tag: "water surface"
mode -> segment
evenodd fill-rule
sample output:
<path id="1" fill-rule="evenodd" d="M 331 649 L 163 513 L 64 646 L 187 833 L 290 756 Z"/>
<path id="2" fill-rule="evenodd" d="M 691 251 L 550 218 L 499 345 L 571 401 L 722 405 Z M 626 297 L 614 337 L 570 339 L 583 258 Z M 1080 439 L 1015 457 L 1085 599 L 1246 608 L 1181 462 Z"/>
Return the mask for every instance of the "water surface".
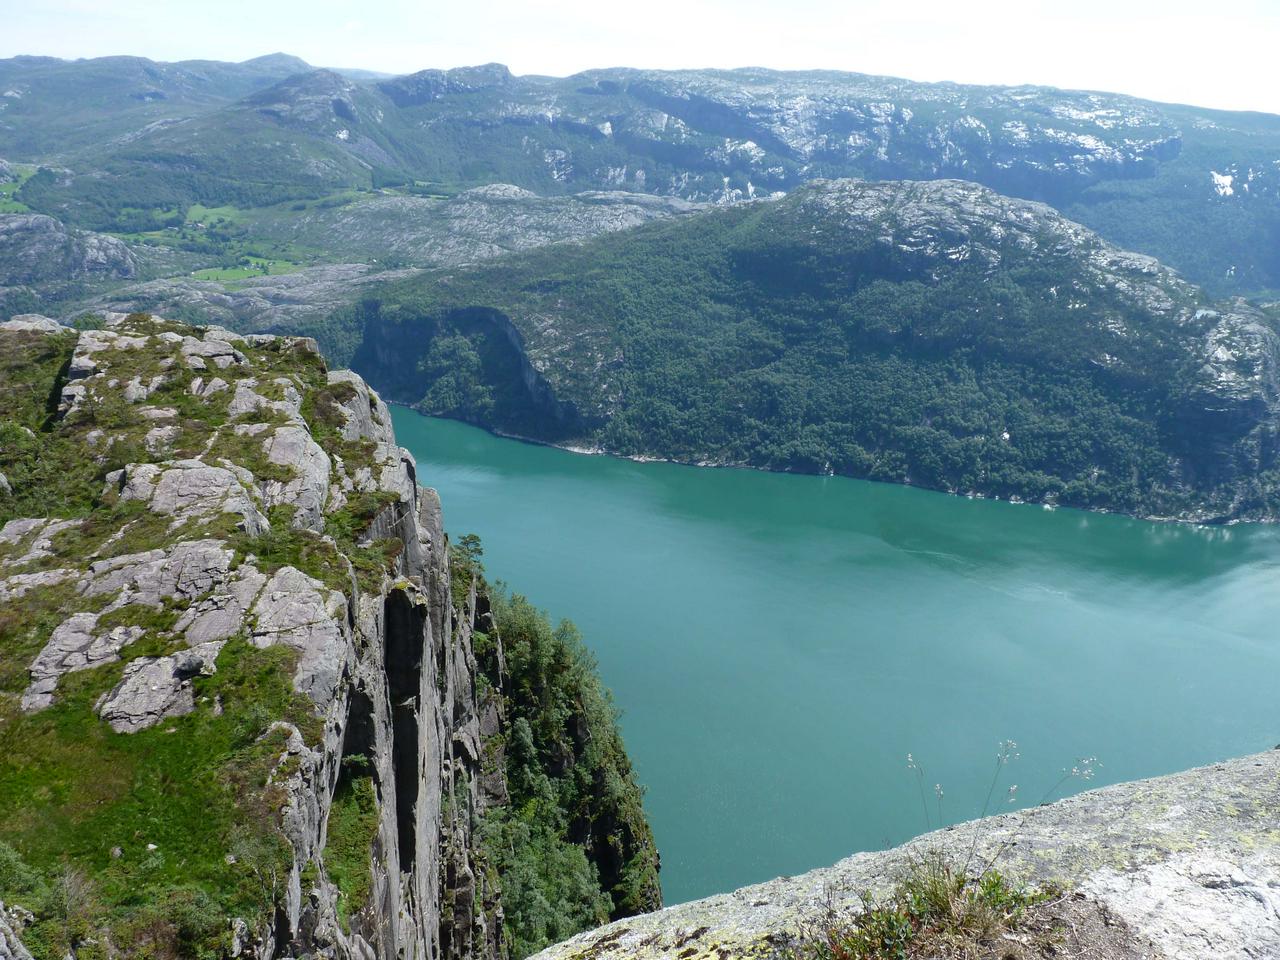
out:
<path id="1" fill-rule="evenodd" d="M 1280 741 L 1280 530 L 1258 527 L 1198 528 L 960 498 L 886 484 L 589 457 L 498 438 L 471 427 L 395 409 L 396 436 L 418 458 L 420 483 L 439 489 L 448 531 L 482 536 L 488 575 L 509 583 L 555 617 L 579 624 L 622 708 L 626 742 L 647 791 L 646 806 L 662 853 L 665 898 L 672 903 L 835 862 L 851 852 L 896 844 L 938 822 L 933 783 L 943 784 L 942 820 L 968 819 L 984 807 L 998 741 L 1016 739 L 1020 755 L 1000 782 L 991 809 L 1006 811 L 1005 790 L 1016 782 L 1018 805 L 1038 802 L 1078 756 L 1097 755 L 1103 765 L 1092 784 L 1069 781 L 1057 796 L 1090 785 L 1163 773 L 1270 747 Z M 909 751 L 925 766 L 926 802 L 905 759 Z"/>

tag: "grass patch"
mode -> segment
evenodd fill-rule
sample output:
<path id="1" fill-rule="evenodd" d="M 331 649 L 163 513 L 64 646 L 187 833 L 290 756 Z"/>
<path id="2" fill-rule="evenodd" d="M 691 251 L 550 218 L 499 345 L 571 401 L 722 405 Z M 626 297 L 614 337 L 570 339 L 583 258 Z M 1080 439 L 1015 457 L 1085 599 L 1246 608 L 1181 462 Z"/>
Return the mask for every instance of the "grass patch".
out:
<path id="1" fill-rule="evenodd" d="M 933 960 L 960 958 L 1023 956 L 1022 952 L 1005 952 L 1002 946 L 1010 941 L 1032 939 L 1031 947 L 1041 951 L 1053 947 L 1052 939 L 1041 924 L 1028 922 L 1033 909 L 1058 897 L 1060 891 L 1016 886 L 991 866 L 975 877 L 953 866 L 943 855 L 933 852 L 911 863 L 886 898 L 864 897 L 865 908 L 851 916 L 832 915 L 805 934 L 802 945 L 793 952 L 793 960 Z"/>
<path id="2" fill-rule="evenodd" d="M 4 651 L 0 659 L 0 700 L 4 693 L 19 693 L 27 687 L 29 680 L 29 666 L 48 641 L 53 631 L 75 610 L 84 606 L 84 601 L 78 599 L 74 583 L 63 583 L 55 586 L 33 589 L 23 596 L 0 605 L 0 650 Z"/>
<path id="3" fill-rule="evenodd" d="M 0 183 L 0 214 L 28 213 L 32 209 L 26 204 L 16 199 L 16 195 L 24 183 L 31 178 L 35 171 L 35 166 L 12 165 L 11 169 L 16 175 L 17 179 L 6 183 Z"/>
<path id="4" fill-rule="evenodd" d="M 291 524 L 294 507 L 281 505 L 268 510 L 270 529 L 264 534 L 254 537 L 238 531 L 229 535 L 228 540 L 241 558 L 253 554 L 256 568 L 269 575 L 286 566 L 292 567 L 320 581 L 329 588 L 348 595 L 351 585 L 346 561 L 332 541 L 312 531 L 295 529 Z"/>
<path id="5" fill-rule="evenodd" d="M 238 265 L 227 267 L 213 267 L 194 271 L 191 275 L 192 279 L 228 282 L 246 280 L 264 276 L 288 274 L 302 269 L 303 265 L 292 261 L 271 259 L 256 257 L 244 257 Z"/>
<path id="6" fill-rule="evenodd" d="M 266 782 L 283 746 L 283 734 L 263 735 L 273 719 L 292 720 L 313 742 L 320 732 L 311 702 L 292 689 L 295 653 L 282 646 L 260 651 L 240 639 L 224 647 L 215 676 L 196 679 L 197 711 L 133 735 L 116 734 L 92 710 L 97 697 L 120 677 L 121 665 L 115 664 L 65 677 L 58 705 L 32 716 L 21 715 L 10 697 L 0 702 L 0 899 L 32 910 L 38 919 L 23 934 L 36 959 L 61 958 L 73 947 L 80 958 L 100 955 L 89 941 L 109 942 L 125 955 L 161 957 L 218 957 L 229 947 L 229 918 L 261 919 L 280 896 L 291 855 L 278 823 L 284 793 Z"/>
<path id="7" fill-rule="evenodd" d="M 379 807 L 370 759 L 357 753 L 343 758 L 343 768 L 330 811 L 324 850 L 324 860 L 330 878 L 339 890 L 338 913 L 345 930 L 350 931 L 350 920 L 367 905 L 371 891 L 371 850 L 379 827 Z"/>
<path id="8" fill-rule="evenodd" d="M 64 371 L 76 344 L 74 334 L 10 333 L 3 335 L 0 353 L 0 471 L 8 480 L 11 492 L 0 492 L 0 524 L 19 516 L 73 517 L 86 513 L 100 488 L 96 482 L 98 473 L 91 459 L 85 456 L 82 446 L 50 430 L 56 411 Z"/>

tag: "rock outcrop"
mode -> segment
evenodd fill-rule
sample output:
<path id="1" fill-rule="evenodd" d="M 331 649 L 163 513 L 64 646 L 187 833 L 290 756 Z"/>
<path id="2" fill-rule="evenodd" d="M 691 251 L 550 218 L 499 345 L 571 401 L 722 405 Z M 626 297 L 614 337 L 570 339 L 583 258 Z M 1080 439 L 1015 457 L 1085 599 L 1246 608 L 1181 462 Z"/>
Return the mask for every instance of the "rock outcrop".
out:
<path id="1" fill-rule="evenodd" d="M 472 631 L 483 629 L 488 662 L 502 664 L 501 639 L 475 584 L 455 591 L 438 499 L 418 485 L 413 458 L 396 445 L 387 408 L 357 375 L 327 371 L 312 341 L 193 328 L 140 315 L 113 315 L 104 328 L 77 333 L 40 317 L 22 317 L 0 326 L 0 347 L 66 371 L 52 397 L 43 453 L 87 484 L 92 507 L 62 518 L 18 517 L 0 527 L 0 737 L 15 745 L 0 761 L 0 783 L 52 757 L 37 783 L 107 779 L 93 803 L 106 825 L 67 861 L 84 893 L 75 932 L 50 917 L 40 858 L 22 865 L 32 843 L 65 848 L 66 796 L 42 787 L 0 818 L 0 832 L 18 815 L 44 819 L 40 830 L 0 835 L 0 856 L 21 865 L 0 879 L 0 957 L 25 957 L 23 939 L 78 956 L 103 941 L 127 957 L 142 948 L 140 937 L 166 937 L 183 956 L 213 949 L 237 957 L 450 958 L 507 956 L 499 884 L 477 832 L 484 814 L 508 795 L 488 743 L 505 735 L 500 671 L 482 677 L 472 650 Z M 148 841 L 155 824 L 175 815 L 142 799 L 172 775 L 152 769 L 157 751 L 200 759 L 161 794 L 208 809 L 166 843 Z M 0 501 L 11 517 L 10 496 L 41 502 L 18 476 Z M 118 758 L 118 772 L 87 774 L 105 755 Z M 12 410 L 14 435 L 37 436 Z M 204 920 L 182 920 L 190 897 Z M 118 898 L 133 885 L 146 892 L 125 904 Z M 82 753 L 72 729 L 93 742 Z M 31 395 L 42 402 L 52 383 Z"/>
<path id="2" fill-rule="evenodd" d="M 1060 907 L 1071 920 L 1097 921 L 1079 956 L 1154 960 L 1260 960 L 1280 956 L 1280 749 L 1161 778 L 1111 786 L 1013 814 L 952 826 L 888 851 L 857 854 L 831 867 L 776 880 L 611 924 L 541 952 L 536 960 L 720 960 L 745 957 L 786 957 L 789 949 L 833 915 L 855 914 L 870 896 L 882 895 L 913 862 L 937 853 L 959 864 L 995 862 L 1001 871 L 1024 882 L 1061 884 L 1066 894 Z"/>
<path id="3" fill-rule="evenodd" d="M 94 279 L 127 279 L 137 275 L 138 263 L 131 250 L 123 241 L 107 235 L 71 229 L 52 217 L 39 214 L 0 214 L 0 287 Z"/>

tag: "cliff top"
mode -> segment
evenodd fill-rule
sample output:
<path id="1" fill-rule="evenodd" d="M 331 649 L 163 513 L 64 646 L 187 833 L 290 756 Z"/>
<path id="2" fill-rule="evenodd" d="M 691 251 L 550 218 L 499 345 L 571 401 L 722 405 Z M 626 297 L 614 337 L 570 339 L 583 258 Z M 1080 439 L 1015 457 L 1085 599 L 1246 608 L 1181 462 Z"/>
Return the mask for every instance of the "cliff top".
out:
<path id="1" fill-rule="evenodd" d="M 416 523 L 418 492 L 409 459 L 394 445 L 387 410 L 354 374 L 328 372 L 312 340 L 238 336 L 220 328 L 195 328 L 143 315 L 116 315 L 103 328 L 75 332 L 39 316 L 20 317 L 0 325 L 0 524 L 0 894 L 35 956 L 142 952 L 153 939 L 188 957 L 216 951 L 271 952 L 271 940 L 297 930 L 302 867 L 317 869 L 320 825 L 334 786 L 357 648 L 355 626 L 366 593 L 378 596 L 395 577 L 421 577 L 428 533 Z"/>
<path id="2" fill-rule="evenodd" d="M 1280 949 L 1280 751 L 1276 750 L 1155 779 L 1118 784 L 1019 812 L 949 827 L 892 850 L 856 854 L 830 867 L 772 881 L 619 922 L 572 939 L 536 955 L 539 960 L 694 960 L 776 956 L 831 915 L 853 914 L 864 906 L 867 895 L 881 895 L 920 858 L 938 855 L 958 863 L 996 863 L 1001 871 L 1021 882 L 1061 884 L 1067 893 L 1060 904 L 1062 923 L 1074 926 L 1088 952 L 1072 953 L 1070 940 L 1054 955 L 1179 960 L 1274 957 Z"/>

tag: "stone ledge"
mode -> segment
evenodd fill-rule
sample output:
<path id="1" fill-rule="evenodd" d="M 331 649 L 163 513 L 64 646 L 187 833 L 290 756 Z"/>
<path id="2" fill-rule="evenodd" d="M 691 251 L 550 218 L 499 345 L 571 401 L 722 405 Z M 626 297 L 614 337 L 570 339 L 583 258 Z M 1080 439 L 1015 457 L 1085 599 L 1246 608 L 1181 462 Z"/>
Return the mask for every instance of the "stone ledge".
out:
<path id="1" fill-rule="evenodd" d="M 1017 879 L 1032 882 L 1059 881 L 1131 929 L 1131 942 L 1143 947 L 1117 956 L 1150 956 L 1178 960 L 1273 960 L 1280 955 L 1280 749 L 1167 776 L 1113 785 L 1045 805 L 981 821 L 976 862 L 987 862 L 1000 850 L 999 869 Z M 537 954 L 535 960 L 637 960 L 766 957 L 782 955 L 800 930 L 834 911 L 856 911 L 863 893 L 884 891 L 912 859 L 936 850 L 963 864 L 968 857 L 979 822 L 969 822 L 927 834 L 893 850 L 857 854 L 828 867 L 624 920 L 581 935 Z"/>

